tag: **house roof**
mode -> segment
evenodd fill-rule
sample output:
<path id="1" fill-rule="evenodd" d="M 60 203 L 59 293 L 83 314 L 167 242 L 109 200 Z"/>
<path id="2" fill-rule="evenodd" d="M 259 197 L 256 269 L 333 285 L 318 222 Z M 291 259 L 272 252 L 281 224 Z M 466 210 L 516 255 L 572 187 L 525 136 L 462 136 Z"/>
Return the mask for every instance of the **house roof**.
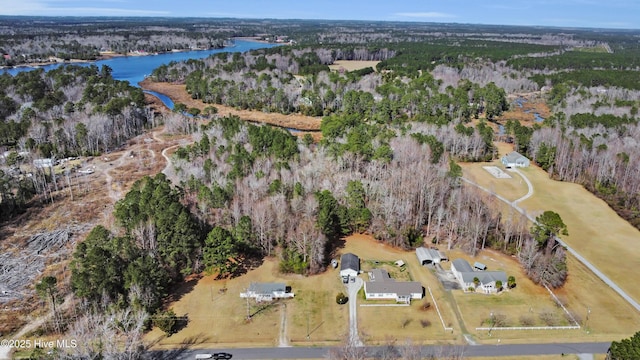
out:
<path id="1" fill-rule="evenodd" d="M 461 258 L 453 260 L 452 265 L 453 266 L 455 266 L 456 271 L 461 273 L 468 272 L 473 272 L 473 269 L 467 261 Z"/>
<path id="2" fill-rule="evenodd" d="M 357 271 L 360 271 L 360 262 L 359 258 L 355 255 L 351 253 L 344 253 L 341 258 L 340 271 L 349 269 Z"/>
<path id="3" fill-rule="evenodd" d="M 509 163 L 515 163 L 519 161 L 528 160 L 528 158 L 527 158 L 521 154 L 515 151 L 512 152 L 504 156 L 503 159 L 504 159 Z"/>
<path id="4" fill-rule="evenodd" d="M 418 247 L 416 250 L 416 254 L 420 262 L 429 261 L 433 262 L 436 259 L 441 259 L 442 257 L 439 251 L 438 250 L 422 247 Z"/>
<path id="5" fill-rule="evenodd" d="M 274 292 L 286 292 L 286 285 L 283 283 L 251 283 L 248 290 L 250 292 L 254 292 L 258 294 L 271 294 Z"/>
<path id="6" fill-rule="evenodd" d="M 484 270 L 488 267 L 484 264 L 476 261 L 474 264 L 474 268 L 477 268 L 481 270 Z"/>
<path id="7" fill-rule="evenodd" d="M 461 272 L 462 278 L 464 283 L 473 283 L 474 278 L 478 278 L 479 282 L 484 285 L 496 281 L 500 280 L 503 284 L 507 284 L 507 277 L 505 272 L 501 271 L 473 271 L 469 272 Z"/>
<path id="8" fill-rule="evenodd" d="M 422 287 L 421 283 L 417 282 L 397 282 L 392 279 L 389 281 L 374 281 L 365 283 L 365 292 L 370 293 L 394 293 L 400 296 L 409 296 L 415 293 L 422 293 Z"/>
<path id="9" fill-rule="evenodd" d="M 395 281 L 392 279 L 387 271 L 383 269 L 373 269 L 370 273 L 370 278 L 372 282 Z"/>

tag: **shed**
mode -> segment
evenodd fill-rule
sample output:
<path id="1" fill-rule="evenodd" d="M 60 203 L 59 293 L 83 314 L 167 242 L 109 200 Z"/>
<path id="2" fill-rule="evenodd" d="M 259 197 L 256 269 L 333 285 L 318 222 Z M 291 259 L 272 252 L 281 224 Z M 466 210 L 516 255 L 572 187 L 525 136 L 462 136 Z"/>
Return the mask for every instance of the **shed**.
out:
<path id="1" fill-rule="evenodd" d="M 360 262 L 359 257 L 351 253 L 346 253 L 341 256 L 340 267 L 340 275 L 344 280 L 344 278 L 355 277 L 359 274 L 360 270 Z"/>
<path id="2" fill-rule="evenodd" d="M 487 269 L 487 266 L 484 264 L 476 261 L 474 264 L 474 267 L 475 269 L 483 271 Z"/>
<path id="3" fill-rule="evenodd" d="M 440 263 L 442 259 L 440 252 L 438 250 L 422 247 L 416 248 L 416 254 L 421 265 L 425 265 L 437 263 Z"/>
<path id="4" fill-rule="evenodd" d="M 396 266 L 401 267 L 405 266 L 405 262 L 402 260 L 397 260 L 395 263 Z"/>

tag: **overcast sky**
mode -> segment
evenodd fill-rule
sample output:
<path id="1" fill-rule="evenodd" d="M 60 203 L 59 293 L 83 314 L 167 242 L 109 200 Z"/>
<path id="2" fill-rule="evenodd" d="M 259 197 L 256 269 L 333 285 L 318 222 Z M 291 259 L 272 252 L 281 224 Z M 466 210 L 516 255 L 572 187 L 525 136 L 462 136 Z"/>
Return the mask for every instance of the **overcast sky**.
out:
<path id="1" fill-rule="evenodd" d="M 573 27 L 621 28 L 640 29 L 640 0 L 451 0 L 242 0 L 92 0 L 0 0 L 0 15 L 91 16 L 150 16 L 260 18 L 367 20 L 445 22 L 479 24 L 529 25 Z"/>

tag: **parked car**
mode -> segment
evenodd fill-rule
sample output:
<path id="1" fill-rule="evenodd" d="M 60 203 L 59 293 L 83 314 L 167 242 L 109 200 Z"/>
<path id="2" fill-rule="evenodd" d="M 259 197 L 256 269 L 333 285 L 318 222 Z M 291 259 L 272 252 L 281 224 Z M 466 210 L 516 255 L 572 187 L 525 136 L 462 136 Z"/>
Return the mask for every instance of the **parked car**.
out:
<path id="1" fill-rule="evenodd" d="M 217 353 L 213 354 L 213 356 L 214 359 L 223 360 L 227 360 L 232 358 L 232 354 L 226 353 Z"/>

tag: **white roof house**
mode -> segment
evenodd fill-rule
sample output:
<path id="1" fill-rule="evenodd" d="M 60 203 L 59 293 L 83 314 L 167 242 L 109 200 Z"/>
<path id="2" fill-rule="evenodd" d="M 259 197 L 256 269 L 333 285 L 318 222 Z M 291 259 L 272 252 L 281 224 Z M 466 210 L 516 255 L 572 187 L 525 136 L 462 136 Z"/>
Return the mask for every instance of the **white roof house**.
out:
<path id="1" fill-rule="evenodd" d="M 499 290 L 496 284 L 497 280 L 501 282 L 503 287 L 507 285 L 507 277 L 505 272 L 501 271 L 475 271 L 467 261 L 463 259 L 455 259 L 452 263 L 451 268 L 452 272 L 460 284 L 463 290 L 473 288 L 477 291 L 479 290 L 485 293 L 493 293 Z M 474 279 L 478 278 L 478 283 L 477 287 Z"/>
<path id="2" fill-rule="evenodd" d="M 364 283 L 365 297 L 368 300 L 394 300 L 400 303 L 409 303 L 413 299 L 422 299 L 424 291 L 422 285 L 418 282 L 401 282 L 391 278 L 386 270 L 382 269 L 373 269 L 369 274 L 370 281 Z"/>
<path id="3" fill-rule="evenodd" d="M 344 278 L 352 277 L 356 277 L 360 272 L 360 259 L 355 255 L 351 253 L 346 253 L 341 256 L 340 267 L 340 276 Z"/>
<path id="4" fill-rule="evenodd" d="M 530 164 L 530 160 L 526 157 L 515 151 L 514 151 L 506 155 L 501 158 L 501 161 L 505 167 L 528 167 Z"/>
<path id="5" fill-rule="evenodd" d="M 287 286 L 283 283 L 251 283 L 249 287 L 246 292 L 240 294 L 240 298 L 254 298 L 257 302 L 266 301 L 271 301 L 275 299 L 282 298 L 291 298 L 295 295 L 291 292 L 287 292 Z"/>
<path id="6" fill-rule="evenodd" d="M 421 265 L 426 265 L 434 263 L 441 263 L 439 262 L 449 260 L 443 253 L 437 250 L 423 247 L 418 247 L 416 250 L 416 254 Z"/>

